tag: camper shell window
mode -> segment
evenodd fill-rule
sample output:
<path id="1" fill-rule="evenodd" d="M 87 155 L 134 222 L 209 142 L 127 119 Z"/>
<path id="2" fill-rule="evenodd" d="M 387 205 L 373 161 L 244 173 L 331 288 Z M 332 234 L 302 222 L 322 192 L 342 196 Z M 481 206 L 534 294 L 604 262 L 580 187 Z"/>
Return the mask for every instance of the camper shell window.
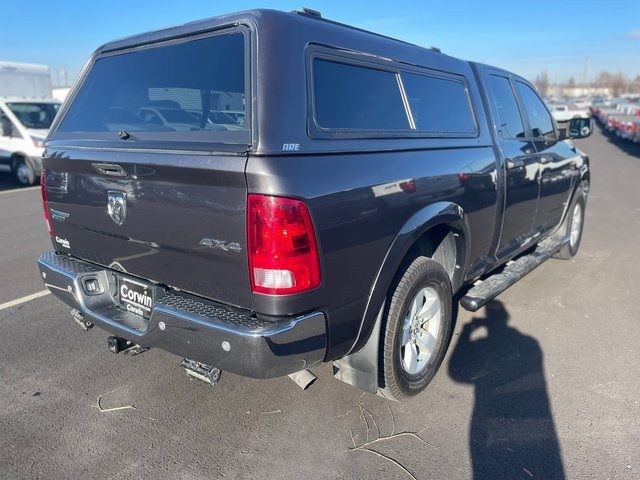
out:
<path id="1" fill-rule="evenodd" d="M 184 37 L 179 39 L 97 56 L 55 131 L 63 137 L 113 139 L 122 131 L 128 132 L 133 140 L 148 141 L 164 141 L 250 143 L 248 116 L 249 112 L 247 42 L 248 32 L 237 28 L 197 37 Z M 239 121 L 219 123 L 219 113 L 229 110 L 235 113 Z"/>

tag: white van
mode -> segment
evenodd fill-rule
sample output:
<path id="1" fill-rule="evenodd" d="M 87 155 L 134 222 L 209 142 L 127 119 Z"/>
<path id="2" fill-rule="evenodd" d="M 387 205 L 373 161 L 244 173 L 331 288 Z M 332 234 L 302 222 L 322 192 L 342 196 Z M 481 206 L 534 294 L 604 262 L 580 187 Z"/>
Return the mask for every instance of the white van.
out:
<path id="1" fill-rule="evenodd" d="M 0 165 L 5 165 L 13 172 L 19 182 L 24 185 L 33 185 L 39 178 L 42 166 L 41 159 L 43 151 L 43 145 L 49 129 L 60 106 L 60 102 L 52 99 L 0 98 Z"/>

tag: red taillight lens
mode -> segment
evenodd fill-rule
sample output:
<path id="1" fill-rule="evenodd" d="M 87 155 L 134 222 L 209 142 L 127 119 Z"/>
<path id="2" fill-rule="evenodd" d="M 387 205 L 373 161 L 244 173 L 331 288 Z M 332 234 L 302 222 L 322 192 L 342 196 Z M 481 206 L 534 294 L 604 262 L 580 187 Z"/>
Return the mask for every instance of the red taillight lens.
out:
<path id="1" fill-rule="evenodd" d="M 41 193 L 43 206 L 44 216 L 48 230 L 49 236 L 53 238 L 53 230 L 52 230 L 50 214 L 48 206 L 46 187 L 46 171 L 42 170 L 40 179 L 41 189 Z"/>
<path id="2" fill-rule="evenodd" d="M 403 192 L 407 193 L 414 193 L 416 189 L 416 186 L 414 180 L 405 180 L 407 181 L 399 182 L 399 186 Z"/>
<path id="3" fill-rule="evenodd" d="M 287 198 L 249 194 L 248 199 L 248 248 L 251 283 L 253 292 L 278 295 L 300 293 L 317 287 L 321 280 L 318 250 L 311 218 L 306 205 L 301 201 Z"/>

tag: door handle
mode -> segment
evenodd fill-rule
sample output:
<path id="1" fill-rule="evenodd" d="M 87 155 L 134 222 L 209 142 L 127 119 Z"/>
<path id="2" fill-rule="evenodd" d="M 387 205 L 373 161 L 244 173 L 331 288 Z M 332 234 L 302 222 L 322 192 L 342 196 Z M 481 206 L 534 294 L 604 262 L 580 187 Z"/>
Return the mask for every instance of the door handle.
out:
<path id="1" fill-rule="evenodd" d="M 524 167 L 524 161 L 519 159 L 506 159 L 506 166 L 507 170 L 511 170 L 520 168 Z"/>
<path id="2" fill-rule="evenodd" d="M 104 175 L 110 176 L 121 177 L 126 177 L 127 175 L 126 171 L 119 165 L 115 164 L 101 163 L 92 163 L 91 165 L 100 173 Z"/>
<path id="3" fill-rule="evenodd" d="M 541 156 L 540 158 L 540 162 L 541 164 L 545 164 L 549 163 L 550 159 L 549 157 L 545 156 Z"/>

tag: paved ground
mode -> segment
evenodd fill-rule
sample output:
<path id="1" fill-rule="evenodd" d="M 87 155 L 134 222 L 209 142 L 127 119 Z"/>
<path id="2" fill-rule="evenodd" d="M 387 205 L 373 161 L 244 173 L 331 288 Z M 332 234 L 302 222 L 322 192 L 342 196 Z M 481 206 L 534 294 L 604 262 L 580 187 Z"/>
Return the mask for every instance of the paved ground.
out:
<path id="1" fill-rule="evenodd" d="M 105 350 L 105 333 L 97 329 L 84 334 L 71 322 L 64 306 L 48 296 L 0 312 L 0 477 L 4 479 L 61 478 L 169 478 L 174 479 L 247 478 L 370 479 L 432 479 L 503 478 L 640 479 L 640 319 L 637 306 L 640 257 L 640 148 L 611 140 L 597 132 L 579 145 L 592 156 L 593 179 L 581 252 L 572 262 L 550 261 L 499 297 L 492 307 L 472 315 L 461 310 L 449 355 L 428 391 L 407 404 L 396 404 L 358 391 L 333 379 L 329 367 L 316 369 L 321 379 L 305 393 L 287 379 L 258 381 L 227 374 L 215 390 L 188 380 L 175 356 L 154 349 L 134 358 L 112 355 Z M 50 248 L 40 210 L 38 189 L 0 194 L 0 304 L 43 289 L 33 263 L 39 252 Z M 136 407 L 102 413 L 95 404 L 102 395 L 101 407 Z"/>
<path id="2" fill-rule="evenodd" d="M 20 186 L 18 182 L 15 178 L 13 174 L 10 173 L 10 167 L 5 165 L 0 165 L 0 191 L 4 191 L 4 190 L 17 188 Z"/>

